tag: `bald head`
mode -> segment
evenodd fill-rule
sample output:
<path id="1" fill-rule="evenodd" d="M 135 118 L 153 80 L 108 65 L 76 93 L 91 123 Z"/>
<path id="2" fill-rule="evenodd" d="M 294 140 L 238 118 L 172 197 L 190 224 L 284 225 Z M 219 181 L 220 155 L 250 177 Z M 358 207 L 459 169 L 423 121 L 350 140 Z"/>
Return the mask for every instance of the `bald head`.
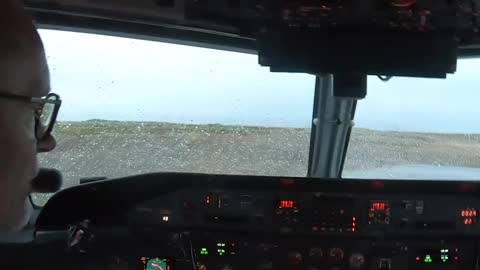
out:
<path id="1" fill-rule="evenodd" d="M 48 93 L 50 86 L 48 68 L 47 62 L 45 56 L 43 45 L 30 17 L 26 15 L 18 0 L 0 0 L 0 91 L 25 96 L 43 96 Z"/>
<path id="2" fill-rule="evenodd" d="M 30 204 L 27 197 L 32 191 L 32 181 L 38 172 L 37 151 L 44 149 L 52 150 L 54 146 L 47 148 L 41 146 L 46 137 L 50 139 L 51 135 L 40 138 L 35 137 L 35 116 L 32 103 L 0 97 L 0 231 L 19 229 L 28 221 Z M 25 13 L 19 2 L 15 0 L 0 0 L 0 93 L 6 93 L 19 96 L 34 97 L 40 97 L 48 94 L 50 86 L 48 68 L 42 42 L 31 20 Z"/>

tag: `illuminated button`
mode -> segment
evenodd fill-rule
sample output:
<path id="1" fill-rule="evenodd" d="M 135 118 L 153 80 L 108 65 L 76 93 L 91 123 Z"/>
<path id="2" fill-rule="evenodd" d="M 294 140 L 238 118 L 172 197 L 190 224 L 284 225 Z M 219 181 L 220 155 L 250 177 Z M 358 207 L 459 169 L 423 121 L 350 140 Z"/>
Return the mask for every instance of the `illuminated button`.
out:
<path id="1" fill-rule="evenodd" d="M 205 204 L 209 206 L 210 204 L 211 206 L 211 201 L 212 199 L 210 195 L 207 195 L 205 198 Z"/>

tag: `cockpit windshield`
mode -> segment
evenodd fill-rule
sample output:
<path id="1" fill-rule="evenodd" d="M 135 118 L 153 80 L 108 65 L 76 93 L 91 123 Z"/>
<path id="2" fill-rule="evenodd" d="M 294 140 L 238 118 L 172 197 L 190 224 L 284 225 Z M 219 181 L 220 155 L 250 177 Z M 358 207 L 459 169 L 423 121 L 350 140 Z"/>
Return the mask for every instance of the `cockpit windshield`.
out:
<path id="1" fill-rule="evenodd" d="M 100 177 L 118 177 L 151 172 L 194 172 L 198 173 L 285 176 L 305 176 L 307 171 L 315 76 L 305 74 L 271 73 L 268 68 L 259 66 L 256 55 L 108 36 L 51 30 L 39 30 L 45 46 L 51 73 L 52 91 L 62 96 L 63 103 L 54 132 L 58 145 L 54 151 L 40 155 L 40 166 L 58 168 L 64 175 L 64 188 L 79 184 L 79 178 Z M 43 203 L 48 196 L 36 195 L 36 203 Z M 66 47 L 65 40 L 70 41 Z"/>
<path id="2" fill-rule="evenodd" d="M 63 103 L 54 132 L 59 146 L 53 152 L 40 155 L 40 166 L 59 169 L 64 175 L 64 188 L 80 184 L 81 178 L 102 177 L 110 178 L 151 172 L 180 172 L 280 176 L 307 176 L 315 83 L 315 76 L 306 74 L 271 73 L 268 68 L 260 67 L 256 55 L 125 38 L 52 30 L 40 30 L 46 50 L 51 72 L 52 91 L 62 96 Z M 478 60 L 460 60 L 456 74 L 449 76 L 447 80 L 408 78 L 393 78 L 385 83 L 374 77 L 369 77 L 367 98 L 358 102 L 355 119 L 342 176 L 346 178 L 475 179 L 480 178 L 480 135 L 478 94 L 475 88 L 480 84 Z M 33 199 L 38 204 L 44 204 L 50 195 L 36 194 Z"/>
<path id="3" fill-rule="evenodd" d="M 478 105 L 480 77 L 476 74 L 480 67 L 480 59 L 466 59 L 458 61 L 457 72 L 443 79 L 407 78 L 393 78 L 385 83 L 374 77 L 369 77 L 367 98 L 358 102 L 355 117 L 355 126 L 353 129 L 342 177 L 394 179 L 480 180 L 480 109 Z"/>

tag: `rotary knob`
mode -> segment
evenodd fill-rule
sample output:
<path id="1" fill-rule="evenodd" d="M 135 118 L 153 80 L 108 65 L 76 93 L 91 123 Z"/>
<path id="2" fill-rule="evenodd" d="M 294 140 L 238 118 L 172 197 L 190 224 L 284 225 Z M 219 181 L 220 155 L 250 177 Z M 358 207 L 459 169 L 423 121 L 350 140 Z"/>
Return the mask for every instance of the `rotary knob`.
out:
<path id="1" fill-rule="evenodd" d="M 365 258 L 363 254 L 359 253 L 354 253 L 350 256 L 349 261 L 350 268 L 355 269 L 360 269 L 364 267 L 365 263 Z"/>

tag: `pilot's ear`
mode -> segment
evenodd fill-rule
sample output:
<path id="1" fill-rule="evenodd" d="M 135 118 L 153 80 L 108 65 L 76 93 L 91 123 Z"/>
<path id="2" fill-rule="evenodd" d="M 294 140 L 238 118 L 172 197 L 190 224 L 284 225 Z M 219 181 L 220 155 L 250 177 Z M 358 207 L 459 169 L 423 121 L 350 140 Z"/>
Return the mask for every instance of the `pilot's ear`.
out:
<path id="1" fill-rule="evenodd" d="M 53 150 L 56 146 L 56 143 L 57 145 L 55 138 L 50 134 L 52 133 L 48 133 L 41 139 L 37 141 L 37 152 L 41 153 L 44 152 L 49 152 Z"/>

